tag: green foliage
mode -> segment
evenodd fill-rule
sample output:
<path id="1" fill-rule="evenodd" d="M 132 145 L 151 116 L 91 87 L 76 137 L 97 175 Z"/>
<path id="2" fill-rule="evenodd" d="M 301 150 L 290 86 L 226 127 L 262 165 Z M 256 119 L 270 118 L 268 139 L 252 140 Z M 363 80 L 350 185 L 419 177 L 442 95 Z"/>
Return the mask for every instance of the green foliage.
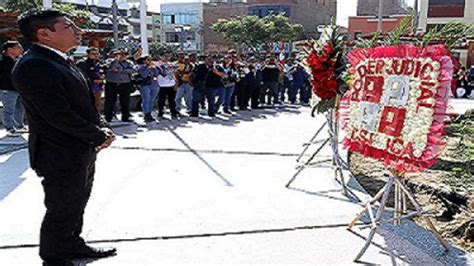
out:
<path id="1" fill-rule="evenodd" d="M 388 36 L 384 41 L 385 45 L 389 46 L 394 45 L 400 45 L 400 39 L 402 36 L 407 34 L 413 32 L 413 23 L 412 25 L 413 19 L 413 15 L 412 15 L 405 17 L 401 20 L 399 25 L 393 30 L 392 30 Z"/>
<path id="2" fill-rule="evenodd" d="M 255 51 L 259 45 L 264 45 L 268 48 L 275 42 L 288 41 L 293 40 L 302 33 L 304 29 L 302 25 L 290 23 L 287 17 L 282 14 L 271 15 L 261 18 L 254 16 L 240 16 L 233 19 L 222 19 L 212 25 L 211 29 L 216 32 L 221 34 L 227 40 L 239 44 L 244 43 L 250 47 Z"/>
<path id="3" fill-rule="evenodd" d="M 263 21 L 256 16 L 242 16 L 234 19 L 221 19 L 219 20 L 211 26 L 211 29 L 216 32 L 221 34 L 227 40 L 233 42 L 237 44 L 244 43 L 250 47 L 255 50 L 258 45 L 263 42 L 266 37 L 266 33 L 264 29 Z"/>
<path id="4" fill-rule="evenodd" d="M 427 33 L 425 35 L 422 40 L 420 44 L 421 47 L 424 47 L 430 43 L 430 42 L 438 40 L 442 40 L 448 48 L 451 48 L 460 42 L 464 38 L 468 36 L 472 36 L 474 33 L 474 26 L 471 24 L 467 24 L 460 22 L 452 21 L 441 27 L 436 26 Z"/>
<path id="5" fill-rule="evenodd" d="M 75 6 L 71 4 L 67 3 L 53 3 L 53 8 L 60 10 L 66 13 L 67 14 L 72 18 L 79 18 L 86 19 L 90 18 L 91 14 L 90 12 L 84 9 L 79 9 Z"/>
<path id="6" fill-rule="evenodd" d="M 460 137 L 460 138 L 455 149 L 456 160 L 460 161 L 463 167 L 453 167 L 449 176 L 447 182 L 453 190 L 465 190 L 472 194 L 474 191 L 474 134 L 473 136 L 474 128 L 474 121 L 470 119 L 466 119 L 453 124 L 448 127 L 451 133 Z"/>
<path id="7" fill-rule="evenodd" d="M 5 5 L 6 9 L 9 11 L 24 12 L 33 8 L 40 8 L 42 5 L 42 0 L 8 0 Z"/>
<path id="8" fill-rule="evenodd" d="M 420 41 L 416 40 L 411 42 L 423 48 L 433 42 L 443 42 L 449 50 L 460 42 L 466 37 L 474 35 L 474 25 L 461 22 L 452 21 L 442 26 L 436 26 L 426 33 Z M 412 23 L 413 19 L 413 14 L 402 19 L 399 25 L 395 29 L 390 32 L 388 36 L 383 39 L 382 44 L 388 46 L 397 45 L 401 45 L 401 37 L 410 33 L 413 32 L 413 27 Z M 356 42 L 356 48 L 370 48 L 378 46 L 381 33 L 377 31 L 371 40 L 359 39 Z"/>
<path id="9" fill-rule="evenodd" d="M 35 8 L 42 8 L 42 0 L 8 0 L 5 5 L 7 10 L 11 11 L 22 12 Z M 71 4 L 67 3 L 53 3 L 53 8 L 60 10 L 66 13 L 73 18 L 77 18 L 88 19 L 91 14 L 88 10 L 79 9 L 75 6 Z"/>
<path id="10" fill-rule="evenodd" d="M 336 99 L 337 98 L 331 98 L 329 99 L 321 99 L 315 104 L 314 104 L 311 115 L 314 117 L 316 113 L 318 114 L 325 113 L 334 108 L 335 107 Z"/>
<path id="11" fill-rule="evenodd" d="M 149 44 L 149 52 L 152 57 L 156 59 L 159 58 L 159 55 L 164 52 L 166 52 L 170 53 L 172 57 L 175 57 L 177 53 L 177 47 L 173 45 L 160 42 L 154 42 Z"/>
<path id="12" fill-rule="evenodd" d="M 303 33 L 304 29 L 301 24 L 294 24 L 290 23 L 288 18 L 282 14 L 276 15 L 269 15 L 262 18 L 263 24 L 266 30 L 266 35 L 268 35 L 268 41 L 270 44 L 276 42 L 290 41 L 296 39 L 299 35 Z"/>
<path id="13" fill-rule="evenodd" d="M 377 46 L 378 45 L 378 41 L 380 36 L 380 32 L 375 32 L 374 37 L 373 35 L 372 39 L 368 40 L 360 38 L 356 41 L 356 48 L 373 48 Z"/>

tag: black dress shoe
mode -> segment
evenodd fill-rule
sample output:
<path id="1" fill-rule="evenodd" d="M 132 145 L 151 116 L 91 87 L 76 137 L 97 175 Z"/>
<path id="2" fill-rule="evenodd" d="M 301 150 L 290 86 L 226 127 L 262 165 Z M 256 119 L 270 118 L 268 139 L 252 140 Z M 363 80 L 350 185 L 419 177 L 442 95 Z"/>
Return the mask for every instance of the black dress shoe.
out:
<path id="1" fill-rule="evenodd" d="M 115 256 L 117 252 L 115 248 L 111 247 L 93 247 L 86 245 L 83 246 L 73 251 L 70 255 L 70 257 L 75 259 L 78 258 L 103 258 L 113 256 Z"/>
<path id="2" fill-rule="evenodd" d="M 43 260 L 43 266 L 74 266 L 73 262 L 71 260 L 65 259 L 45 259 L 47 260 Z"/>

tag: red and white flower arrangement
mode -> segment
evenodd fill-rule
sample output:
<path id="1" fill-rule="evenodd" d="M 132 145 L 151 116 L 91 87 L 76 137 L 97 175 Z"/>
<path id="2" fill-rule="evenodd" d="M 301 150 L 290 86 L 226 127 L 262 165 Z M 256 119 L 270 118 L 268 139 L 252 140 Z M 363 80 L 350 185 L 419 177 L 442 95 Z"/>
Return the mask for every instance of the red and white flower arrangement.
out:
<path id="1" fill-rule="evenodd" d="M 342 106 L 347 107 L 348 119 L 343 123 L 346 131 L 345 145 L 349 150 L 384 162 L 386 166 L 400 172 L 414 172 L 421 171 L 433 165 L 436 161 L 443 148 L 443 134 L 446 110 L 453 70 L 453 66 L 449 50 L 443 45 L 434 45 L 423 48 L 412 45 L 401 45 L 399 46 L 383 46 L 374 48 L 358 49 L 351 52 L 348 57 L 351 64 L 349 71 L 351 75 L 350 90 L 344 97 Z"/>
<path id="2" fill-rule="evenodd" d="M 343 35 L 337 33 L 339 28 L 336 24 L 325 27 L 319 39 L 308 43 L 305 56 L 304 65 L 311 78 L 310 81 L 314 94 L 319 98 L 319 102 L 315 105 L 315 110 L 319 113 L 325 112 L 335 107 L 335 100 L 338 95 L 342 95 L 348 88 L 344 78 L 344 74 L 346 69 L 345 52 L 346 48 Z"/>

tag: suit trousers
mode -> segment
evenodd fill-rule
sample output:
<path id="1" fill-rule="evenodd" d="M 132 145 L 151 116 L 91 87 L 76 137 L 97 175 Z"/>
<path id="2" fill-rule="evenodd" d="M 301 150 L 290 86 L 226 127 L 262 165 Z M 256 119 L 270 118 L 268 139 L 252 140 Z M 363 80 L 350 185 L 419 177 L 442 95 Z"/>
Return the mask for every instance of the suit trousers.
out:
<path id="1" fill-rule="evenodd" d="M 82 231 L 84 211 L 90 196 L 93 183 L 95 168 L 95 158 L 89 160 L 85 166 L 80 169 L 75 167 L 72 171 L 56 170 L 45 171 L 38 174 L 44 177 L 42 183 L 45 194 L 45 200 L 46 212 L 41 226 L 40 237 L 40 256 L 44 259 L 58 259 L 67 258 L 70 253 L 75 249 L 84 245 L 84 241 L 80 236 Z"/>

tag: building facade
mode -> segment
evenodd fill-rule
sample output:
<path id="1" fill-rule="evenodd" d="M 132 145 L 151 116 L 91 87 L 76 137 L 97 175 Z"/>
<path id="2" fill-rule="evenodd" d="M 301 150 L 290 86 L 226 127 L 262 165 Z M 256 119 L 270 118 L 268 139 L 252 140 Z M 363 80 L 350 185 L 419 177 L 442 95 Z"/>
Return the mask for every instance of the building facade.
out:
<path id="1" fill-rule="evenodd" d="M 229 2 L 217 1 L 214 0 L 209 3 L 203 3 L 203 27 L 202 29 L 204 41 L 204 51 L 211 53 L 220 53 L 228 51 L 229 49 L 236 48 L 234 44 L 225 40 L 221 35 L 213 31 L 210 27 L 220 19 L 230 19 L 238 16 L 247 15 L 248 11 L 247 3 L 240 1 L 233 1 Z"/>
<path id="2" fill-rule="evenodd" d="M 421 0 L 419 7 L 419 17 L 418 30 L 422 32 L 426 32 L 438 25 L 443 25 L 451 21 L 459 21 L 467 23 L 474 23 L 474 0 Z M 462 49 L 455 51 L 455 55 L 459 57 L 459 60 L 462 65 L 470 66 L 474 64 L 474 42 L 472 39 L 473 36 L 465 36 L 472 38 L 467 39 L 465 43 L 466 49 Z"/>
<path id="3" fill-rule="evenodd" d="M 437 25 L 442 25 L 447 23 L 450 21 L 462 21 L 468 23 L 474 23 L 474 0 L 420 0 L 419 10 L 420 14 L 419 19 L 419 29 L 423 31 L 427 31 Z"/>
<path id="4" fill-rule="evenodd" d="M 382 12 L 384 16 L 396 15 L 401 14 L 407 14 L 406 5 L 404 0 L 383 0 L 383 10 Z M 379 0 L 358 0 L 357 9 L 357 16 L 374 16 L 378 15 Z"/>
<path id="5" fill-rule="evenodd" d="M 118 27 L 120 32 L 129 32 L 132 39 L 139 40 L 141 35 L 140 30 L 140 22 L 139 1 L 135 0 L 116 0 L 118 11 Z M 61 0 L 61 2 L 73 4 L 82 9 L 88 9 L 93 14 L 90 18 L 92 22 L 97 23 L 98 29 L 107 30 L 113 30 L 112 9 L 112 0 Z M 154 20 L 153 17 L 159 14 L 157 13 L 147 12 L 147 36 L 149 41 L 159 41 L 159 35 L 154 35 L 153 33 L 154 29 L 159 28 L 159 24 L 160 20 Z"/>
<path id="6" fill-rule="evenodd" d="M 373 16 L 350 16 L 349 19 L 349 26 L 348 30 L 349 38 L 355 41 L 360 35 L 371 34 L 378 31 L 378 21 L 377 17 Z M 391 31 L 397 27 L 400 23 L 407 15 L 391 15 L 389 16 L 384 16 L 382 20 L 382 32 L 387 33 Z"/>
<path id="7" fill-rule="evenodd" d="M 161 5 L 161 42 L 178 46 L 178 50 L 189 51 L 199 51 L 203 50 L 203 28 L 202 24 L 203 18 L 203 3 L 170 3 Z"/>
<path id="8" fill-rule="evenodd" d="M 248 8 L 248 15 L 255 15 L 261 17 L 271 14 L 275 14 L 282 13 L 288 17 L 292 23 L 297 23 L 302 24 L 304 28 L 303 39 L 314 38 L 318 37 L 319 33 L 316 28 L 320 25 L 325 25 L 331 22 L 331 18 L 336 18 L 337 12 L 337 0 L 247 0 Z"/>

